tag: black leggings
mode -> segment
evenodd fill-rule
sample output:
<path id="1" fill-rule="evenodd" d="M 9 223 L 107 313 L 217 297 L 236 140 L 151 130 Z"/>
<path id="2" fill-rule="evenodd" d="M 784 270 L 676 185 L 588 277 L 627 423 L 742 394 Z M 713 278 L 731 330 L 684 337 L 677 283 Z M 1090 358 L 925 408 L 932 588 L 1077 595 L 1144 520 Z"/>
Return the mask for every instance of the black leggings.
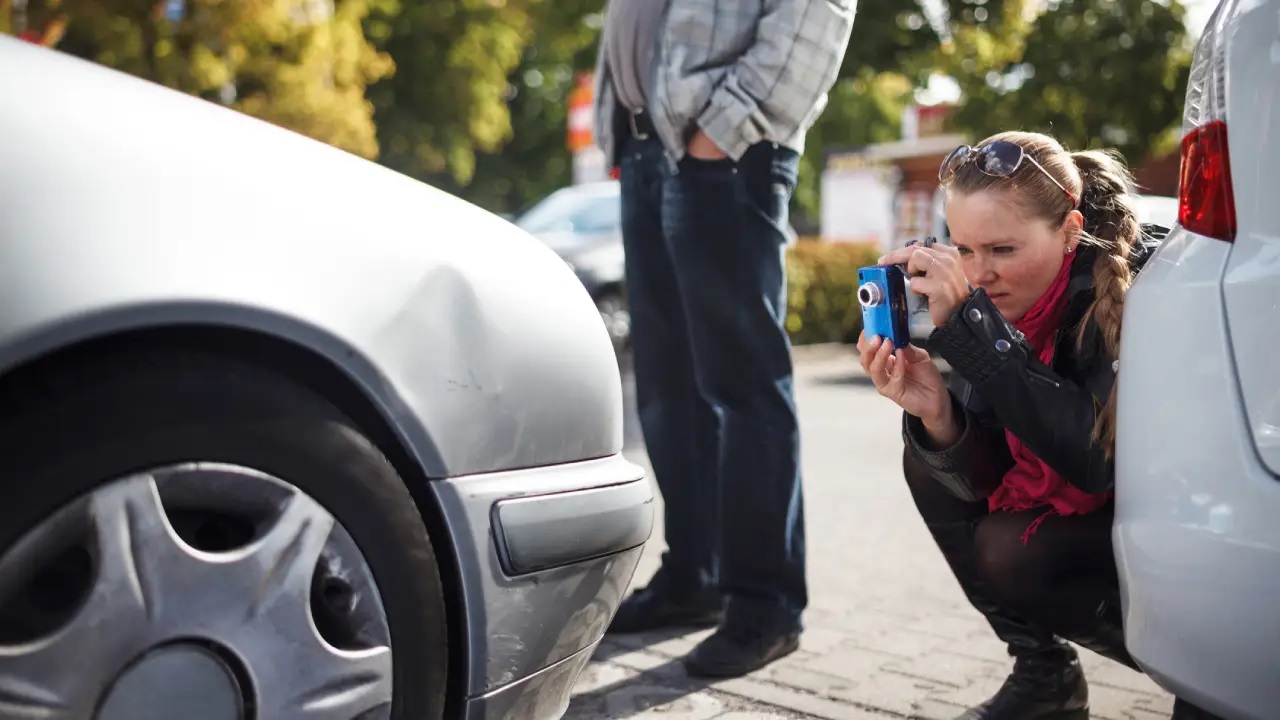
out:
<path id="1" fill-rule="evenodd" d="M 1046 513 L 1047 508 L 1015 513 L 989 510 L 986 502 L 968 503 L 947 492 L 914 458 L 908 457 L 905 466 L 907 481 L 920 514 L 928 526 L 966 524 L 970 527 L 968 553 L 980 580 L 994 591 L 1001 603 L 1044 630 L 1066 637 L 1091 633 L 1098 623 L 1100 608 L 1106 608 L 1112 622 L 1119 624 L 1119 585 L 1111 538 L 1114 509 L 1111 503 L 1088 515 L 1048 515 L 1024 544 L 1023 537 L 1031 524 Z M 949 556 L 954 571 L 963 572 Z"/>

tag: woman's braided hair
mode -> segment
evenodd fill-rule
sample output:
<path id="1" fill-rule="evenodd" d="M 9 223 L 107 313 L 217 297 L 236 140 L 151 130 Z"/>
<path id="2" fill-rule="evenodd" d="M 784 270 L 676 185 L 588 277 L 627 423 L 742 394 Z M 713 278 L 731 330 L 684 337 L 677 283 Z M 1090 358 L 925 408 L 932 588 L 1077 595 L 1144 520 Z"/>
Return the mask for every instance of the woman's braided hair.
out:
<path id="1" fill-rule="evenodd" d="M 1053 138 L 1039 133 L 1007 132 L 990 137 L 981 143 L 1002 140 L 1018 144 L 1050 174 L 1080 199 L 1079 208 L 1074 208 L 1065 193 L 1029 163 L 1025 163 L 1009 178 L 992 177 L 981 172 L 974 163 L 965 163 L 947 180 L 945 188 L 948 192 L 967 194 L 984 190 L 1008 188 L 1020 206 L 1034 215 L 1054 223 L 1061 223 L 1072 209 L 1079 209 L 1084 219 L 1080 242 L 1100 248 L 1093 265 L 1094 298 L 1078 328 L 1077 347 L 1083 347 L 1091 318 L 1099 330 L 1102 347 L 1108 361 L 1118 359 L 1124 297 L 1132 281 L 1132 271 L 1129 260 L 1131 250 L 1141 237 L 1136 212 L 1134 179 L 1117 153 L 1105 151 L 1067 151 Z M 1114 383 L 1110 396 L 1096 413 L 1092 437 L 1110 455 L 1114 450 L 1116 390 Z"/>

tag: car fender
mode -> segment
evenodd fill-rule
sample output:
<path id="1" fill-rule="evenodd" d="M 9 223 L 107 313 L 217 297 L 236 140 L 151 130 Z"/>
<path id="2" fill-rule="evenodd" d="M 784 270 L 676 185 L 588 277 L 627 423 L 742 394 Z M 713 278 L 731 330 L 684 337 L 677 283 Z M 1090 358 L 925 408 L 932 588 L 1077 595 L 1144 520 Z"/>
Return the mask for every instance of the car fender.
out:
<path id="1" fill-rule="evenodd" d="M 622 396 L 616 357 L 588 294 L 554 253 L 513 225 L 446 193 L 350 154 L 222 107 L 54 51 L 0 37 L 0 65 L 24 70 L 0 75 L 0 96 L 15 98 L 0 115 L 0 373 L 80 341 L 129 330 L 182 324 L 240 328 L 289 340 L 326 358 L 355 380 L 433 478 L 570 462 L 616 454 L 622 447 Z"/>

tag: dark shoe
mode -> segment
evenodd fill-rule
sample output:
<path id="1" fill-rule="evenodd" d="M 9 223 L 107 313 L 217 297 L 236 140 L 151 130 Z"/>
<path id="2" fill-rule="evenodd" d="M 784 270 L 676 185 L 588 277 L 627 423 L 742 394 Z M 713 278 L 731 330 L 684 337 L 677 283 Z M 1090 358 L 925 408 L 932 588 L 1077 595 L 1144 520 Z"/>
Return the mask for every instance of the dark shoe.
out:
<path id="1" fill-rule="evenodd" d="M 796 651 L 799 646 L 799 633 L 793 624 L 779 622 L 775 613 L 753 608 L 749 609 L 739 605 L 731 608 L 722 627 L 694 648 L 683 660 L 686 671 L 691 677 L 710 678 L 728 678 L 746 675 Z"/>
<path id="2" fill-rule="evenodd" d="M 630 634 L 670 628 L 702 629 L 720 624 L 724 619 L 723 600 L 719 594 L 707 592 L 697 593 L 682 592 L 674 589 L 660 572 L 648 586 L 638 590 L 622 602 L 612 622 L 607 630 L 607 634 Z"/>
<path id="3" fill-rule="evenodd" d="M 685 657 L 683 663 L 688 676 L 703 678 L 731 678 L 746 675 L 796 651 L 799 647 L 799 634 L 795 632 L 781 633 L 767 633 L 726 625 L 707 638 Z"/>
<path id="4" fill-rule="evenodd" d="M 1089 720 L 1088 689 L 1078 658 L 1073 655 L 1065 660 L 1060 654 L 1040 655 L 1024 655 L 1016 660 L 1013 672 L 1000 689 L 990 700 L 964 713 L 956 720 Z"/>

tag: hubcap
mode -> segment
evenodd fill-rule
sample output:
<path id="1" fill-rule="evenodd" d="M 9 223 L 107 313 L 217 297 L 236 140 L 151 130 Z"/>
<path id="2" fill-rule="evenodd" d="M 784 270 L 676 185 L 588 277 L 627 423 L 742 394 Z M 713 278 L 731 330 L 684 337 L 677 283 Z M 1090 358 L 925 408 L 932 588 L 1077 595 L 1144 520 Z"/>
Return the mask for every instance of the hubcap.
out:
<path id="1" fill-rule="evenodd" d="M 389 718 L 392 695 L 392 653 L 387 618 L 370 568 L 347 531 L 316 501 L 287 482 L 244 468 L 211 464 L 184 464 L 115 480 L 64 507 L 25 535 L 0 561 L 0 716 L 54 718 L 198 717 L 210 720 L 238 720 L 250 705 L 258 717 L 370 719 Z"/>
<path id="2" fill-rule="evenodd" d="M 109 692 L 98 714 L 98 720 L 136 720 L 140 718 L 183 718 L 187 720 L 244 720 L 241 689 L 232 670 L 213 653 L 197 645 L 179 644 L 152 651 L 120 675 Z"/>

